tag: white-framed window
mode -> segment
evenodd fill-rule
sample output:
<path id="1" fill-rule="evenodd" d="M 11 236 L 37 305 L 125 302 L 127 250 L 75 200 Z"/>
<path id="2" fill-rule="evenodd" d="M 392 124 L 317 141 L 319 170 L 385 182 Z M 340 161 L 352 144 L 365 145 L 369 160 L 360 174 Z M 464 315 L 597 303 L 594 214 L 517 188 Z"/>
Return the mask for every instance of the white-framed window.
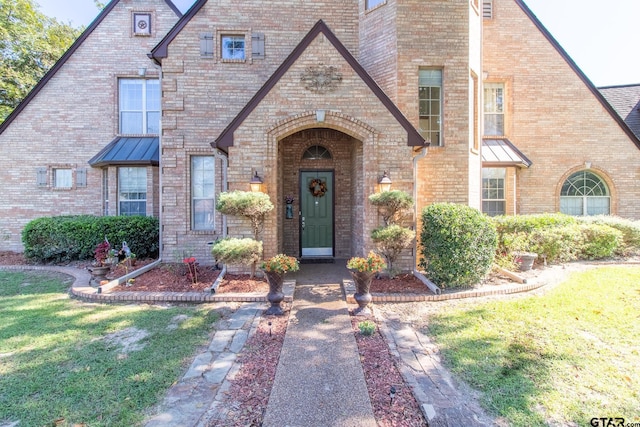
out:
<path id="1" fill-rule="evenodd" d="M 365 0 L 366 6 L 366 10 L 369 10 L 386 3 L 387 0 Z"/>
<path id="2" fill-rule="evenodd" d="M 119 97 L 120 133 L 125 135 L 130 134 L 136 135 L 145 134 L 159 134 L 160 110 L 160 85 L 158 79 L 126 79 L 124 78 L 119 80 Z"/>
<path id="3" fill-rule="evenodd" d="M 53 168 L 53 184 L 54 188 L 72 188 L 73 184 L 73 176 L 72 169 L 68 168 Z"/>
<path id="4" fill-rule="evenodd" d="M 221 58 L 224 60 L 245 60 L 246 56 L 245 51 L 245 35 L 221 35 Z"/>
<path id="5" fill-rule="evenodd" d="M 421 135 L 433 146 L 437 146 L 442 145 L 441 135 L 442 129 L 442 69 L 437 69 L 423 69 L 419 70 L 419 127 Z"/>
<path id="6" fill-rule="evenodd" d="M 599 215 L 606 215 L 610 214 L 610 195 L 609 190 L 604 180 L 594 173 L 590 171 L 583 170 L 572 174 L 564 183 L 561 190 L 560 199 L 560 211 L 563 213 L 576 216 Z"/>
<path id="7" fill-rule="evenodd" d="M 482 211 L 489 216 L 504 215 L 506 212 L 505 184 L 506 178 L 506 168 L 482 168 Z"/>
<path id="8" fill-rule="evenodd" d="M 213 230 L 215 226 L 215 156 L 195 155 L 191 157 L 191 225 L 193 230 Z"/>
<path id="9" fill-rule="evenodd" d="M 139 215 L 146 216 L 147 189 L 147 171 L 145 167 L 119 167 L 118 172 L 118 214 L 125 216 Z"/>
<path id="10" fill-rule="evenodd" d="M 140 35 L 147 36 L 151 35 L 151 13 L 133 13 L 133 33 L 136 35 Z"/>
<path id="11" fill-rule="evenodd" d="M 484 135 L 491 136 L 500 136 L 505 135 L 504 122 L 505 124 L 505 98 L 504 100 L 505 90 L 504 83 L 484 83 Z"/>

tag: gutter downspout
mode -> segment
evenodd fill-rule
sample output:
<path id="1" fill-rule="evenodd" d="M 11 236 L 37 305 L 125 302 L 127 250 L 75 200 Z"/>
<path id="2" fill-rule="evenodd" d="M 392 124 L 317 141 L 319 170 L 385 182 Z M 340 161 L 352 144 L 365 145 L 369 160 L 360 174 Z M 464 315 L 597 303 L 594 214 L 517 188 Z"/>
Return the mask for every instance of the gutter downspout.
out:
<path id="1" fill-rule="evenodd" d="M 426 156 L 428 151 L 426 145 L 417 156 L 413 156 L 413 182 L 414 184 L 413 189 L 414 211 L 414 228 L 416 232 L 416 238 L 414 242 L 413 249 L 413 261 L 412 269 L 415 269 L 417 264 L 417 251 L 418 243 L 417 245 L 418 233 L 417 227 L 418 219 L 418 202 L 417 204 L 418 192 L 417 188 L 418 186 L 418 180 L 417 165 L 418 161 Z"/>

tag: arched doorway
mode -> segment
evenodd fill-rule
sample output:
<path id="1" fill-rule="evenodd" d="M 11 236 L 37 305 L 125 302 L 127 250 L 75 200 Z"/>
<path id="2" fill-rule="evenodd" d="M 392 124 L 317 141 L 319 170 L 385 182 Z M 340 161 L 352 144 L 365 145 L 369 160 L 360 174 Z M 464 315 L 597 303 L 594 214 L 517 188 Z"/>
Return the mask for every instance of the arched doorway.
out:
<path id="1" fill-rule="evenodd" d="M 340 131 L 327 128 L 313 128 L 299 131 L 288 136 L 279 141 L 278 148 L 282 190 L 285 201 L 293 199 L 291 205 L 292 215 L 287 215 L 286 210 L 281 217 L 281 231 L 283 251 L 289 255 L 299 257 L 303 260 L 326 260 L 336 258 L 346 258 L 352 256 L 358 240 L 362 238 L 362 220 L 357 216 L 362 214 L 362 209 L 357 209 L 358 204 L 362 204 L 362 182 L 359 178 L 362 174 L 362 142 Z"/>

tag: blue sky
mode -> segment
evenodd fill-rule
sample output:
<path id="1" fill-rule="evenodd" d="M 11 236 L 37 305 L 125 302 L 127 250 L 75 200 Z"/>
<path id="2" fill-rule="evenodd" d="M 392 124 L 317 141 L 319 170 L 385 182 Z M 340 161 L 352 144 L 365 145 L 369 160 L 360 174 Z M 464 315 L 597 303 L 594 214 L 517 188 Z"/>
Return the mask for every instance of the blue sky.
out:
<path id="1" fill-rule="evenodd" d="M 640 19 L 640 0 L 610 0 L 606 2 L 599 0 L 524 0 L 545 26 L 596 86 L 640 83 L 640 55 L 633 47 L 637 45 L 637 23 Z M 76 25 L 87 25 L 97 16 L 98 12 L 93 0 L 36 0 L 45 14 Z M 174 0 L 174 4 L 184 12 L 195 0 Z"/>

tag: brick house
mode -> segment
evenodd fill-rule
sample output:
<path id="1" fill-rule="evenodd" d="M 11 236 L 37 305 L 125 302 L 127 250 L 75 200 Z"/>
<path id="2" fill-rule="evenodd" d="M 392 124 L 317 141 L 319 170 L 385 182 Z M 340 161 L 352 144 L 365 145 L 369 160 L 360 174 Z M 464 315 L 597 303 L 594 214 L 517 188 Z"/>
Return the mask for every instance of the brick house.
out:
<path id="1" fill-rule="evenodd" d="M 281 252 L 305 258 L 345 258 L 366 253 L 372 246 L 369 234 L 382 220 L 367 200 L 384 176 L 391 179 L 393 188 L 408 191 L 416 201 L 416 221 L 422 208 L 434 202 L 464 203 L 492 214 L 519 214 L 561 211 L 578 215 L 604 212 L 640 220 L 640 140 L 595 87 L 589 81 L 521 0 L 460 0 L 426 3 L 419 0 L 359 0 L 317 3 L 286 0 L 270 3 L 266 13 L 263 3 L 199 0 L 182 16 L 169 0 L 113 0 L 68 52 L 0 128 L 0 154 L 17 168 L 1 171 L 4 204 L 0 207 L 1 249 L 21 250 L 20 231 L 27 221 L 39 216 L 84 213 L 102 215 L 146 214 L 160 216 L 163 259 L 171 261 L 187 252 L 206 262 L 211 260 L 206 243 L 226 235 L 251 236 L 247 222 L 214 212 L 216 195 L 225 190 L 250 190 L 250 181 L 258 179 L 277 209 L 267 218 L 263 236 L 265 257 Z M 415 247 L 399 263 L 408 268 L 415 262 Z M 284 202 L 288 195 L 294 199 L 290 210 Z"/>

